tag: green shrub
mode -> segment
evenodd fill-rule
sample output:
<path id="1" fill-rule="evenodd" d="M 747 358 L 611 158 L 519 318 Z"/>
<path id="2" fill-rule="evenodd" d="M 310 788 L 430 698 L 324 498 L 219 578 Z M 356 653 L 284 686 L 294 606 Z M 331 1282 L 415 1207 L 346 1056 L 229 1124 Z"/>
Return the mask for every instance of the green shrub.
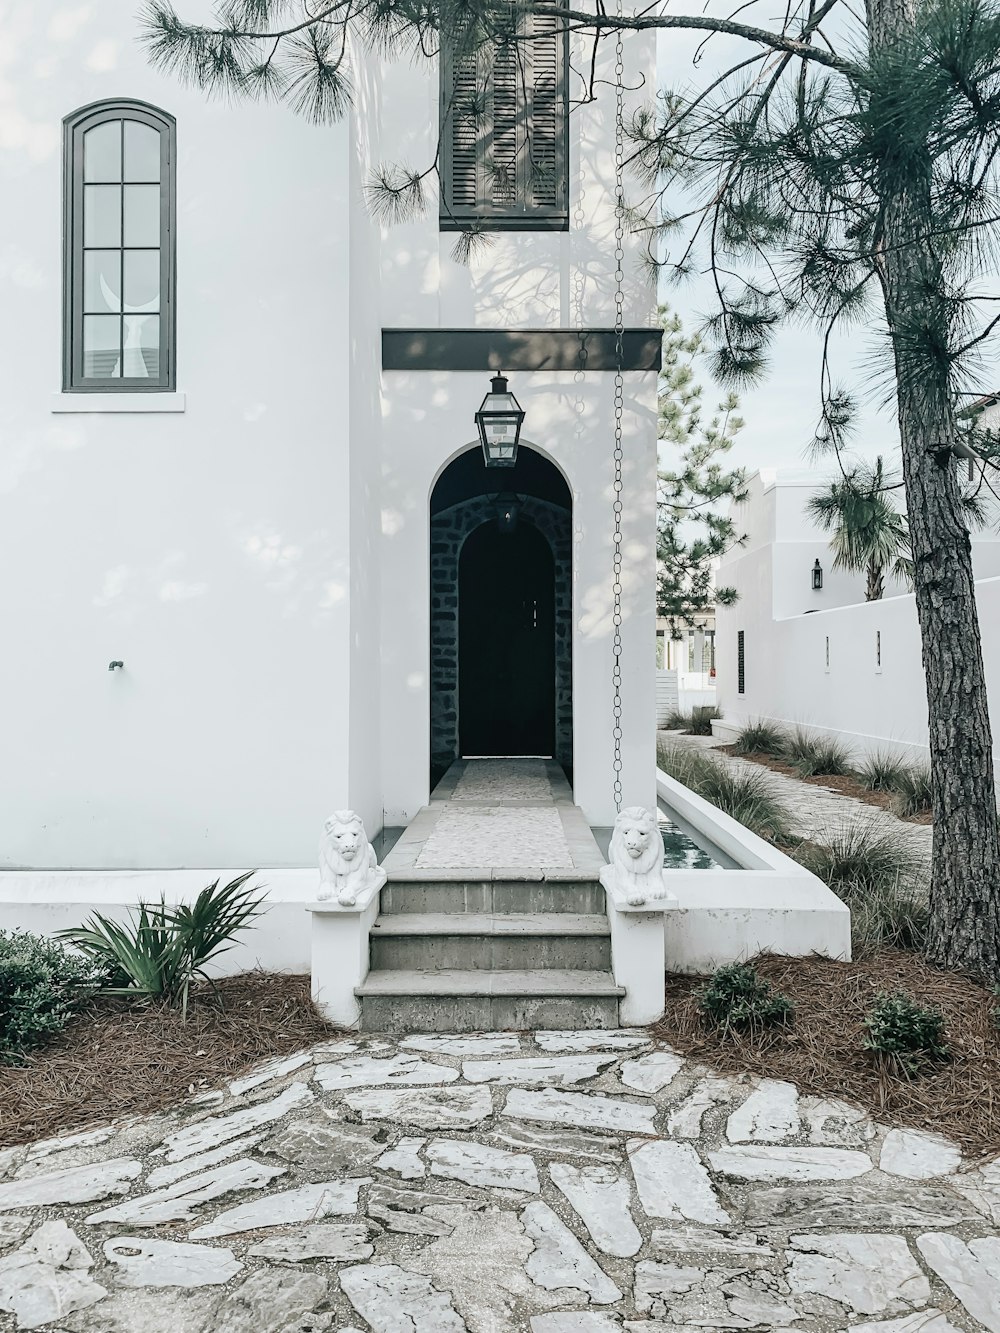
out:
<path id="1" fill-rule="evenodd" d="M 771 755 L 780 755 L 786 738 L 781 728 L 762 719 L 746 723 L 738 733 L 734 745 L 735 752 L 742 755 L 764 754 Z"/>
<path id="2" fill-rule="evenodd" d="M 930 1065 L 948 1058 L 949 1051 L 944 1036 L 942 1012 L 932 1007 L 923 1006 L 905 992 L 893 994 L 880 994 L 863 1022 L 868 1031 L 863 1046 L 909 1077 L 915 1076 Z"/>
<path id="3" fill-rule="evenodd" d="M 664 721 L 662 729 L 672 731 L 682 731 L 686 732 L 690 730 L 692 723 L 692 715 L 689 713 L 685 714 L 678 709 L 673 709 L 667 715 Z"/>
<path id="4" fill-rule="evenodd" d="M 876 752 L 867 756 L 857 770 L 857 775 L 867 790 L 890 792 L 896 789 L 905 771 L 906 766 L 903 761 L 885 752 Z"/>
<path id="5" fill-rule="evenodd" d="M 201 891 L 193 906 L 167 907 L 165 900 L 155 905 L 140 903 L 133 921 L 123 925 L 96 912 L 86 926 L 60 932 L 61 937 L 71 942 L 103 969 L 110 980 L 105 989 L 112 993 L 157 997 L 172 1003 L 180 1003 L 186 1016 L 190 988 L 196 977 L 208 978 L 204 969 L 208 962 L 234 946 L 234 936 L 261 914 L 263 898 L 246 885 L 254 871 L 243 874 L 221 888 L 218 880 Z"/>
<path id="6" fill-rule="evenodd" d="M 680 746 L 663 745 L 659 753 L 660 766 L 664 771 L 758 835 L 773 841 L 782 841 L 789 838 L 789 815 L 783 803 L 773 792 L 768 782 L 768 775 L 759 771 L 740 773 L 733 772 L 709 753 Z"/>
<path id="7" fill-rule="evenodd" d="M 96 990 L 104 979 L 101 969 L 90 960 L 51 940 L 25 932 L 0 932 L 0 1063 L 13 1063 L 62 1028 L 79 1004 Z"/>
<path id="8" fill-rule="evenodd" d="M 721 718 L 721 712 L 714 706 L 696 706 L 692 711 L 690 725 L 690 733 L 694 735 L 707 736 L 712 736 L 712 721 Z"/>
<path id="9" fill-rule="evenodd" d="M 927 895 L 919 880 L 925 862 L 906 839 L 873 823 L 846 827 L 831 836 L 826 844 L 807 843 L 790 851 L 805 867 L 824 881 L 850 907 L 855 950 L 858 954 L 880 947 L 921 949 L 926 941 L 928 917 Z"/>
<path id="10" fill-rule="evenodd" d="M 781 753 L 803 776 L 845 776 L 853 772 L 850 752 L 843 744 L 834 738 L 812 737 L 801 728 L 797 729 L 785 737 Z"/>
<path id="11" fill-rule="evenodd" d="M 897 815 L 904 817 L 930 812 L 932 808 L 933 794 L 931 773 L 929 765 L 902 766 L 893 789 L 892 808 Z"/>
<path id="12" fill-rule="evenodd" d="M 729 964 L 718 969 L 707 984 L 697 994 L 698 1009 L 712 1025 L 725 1031 L 731 1029 L 755 1031 L 765 1027 L 787 1024 L 794 1016 L 794 1005 L 787 997 L 774 991 L 770 983 L 760 977 L 753 967 L 741 964 Z"/>

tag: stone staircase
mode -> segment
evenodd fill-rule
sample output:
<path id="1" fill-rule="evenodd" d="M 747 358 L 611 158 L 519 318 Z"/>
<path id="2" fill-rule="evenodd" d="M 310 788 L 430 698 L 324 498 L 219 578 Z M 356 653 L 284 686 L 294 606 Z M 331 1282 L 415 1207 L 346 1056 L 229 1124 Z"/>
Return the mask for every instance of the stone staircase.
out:
<path id="1" fill-rule="evenodd" d="M 457 763 L 383 863 L 389 877 L 370 936 L 370 972 L 357 990 L 363 1030 L 391 1032 L 618 1027 L 621 989 L 612 977 L 610 927 L 598 874 L 604 859 L 557 766 L 540 761 L 479 761 Z"/>

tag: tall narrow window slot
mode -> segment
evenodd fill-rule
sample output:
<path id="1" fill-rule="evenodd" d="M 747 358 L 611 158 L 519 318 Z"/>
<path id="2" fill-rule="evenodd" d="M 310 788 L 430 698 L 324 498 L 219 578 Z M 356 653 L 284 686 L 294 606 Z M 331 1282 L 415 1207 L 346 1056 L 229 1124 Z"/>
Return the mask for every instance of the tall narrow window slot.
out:
<path id="1" fill-rule="evenodd" d="M 175 383 L 174 310 L 174 234 L 175 184 L 174 118 L 141 102 L 117 101 L 90 105 L 64 121 L 64 331 L 63 386 L 66 391 L 170 391 Z"/>
<path id="2" fill-rule="evenodd" d="M 737 677 L 738 693 L 742 694 L 745 693 L 745 631 L 739 630 L 737 634 Z"/>
<path id="3" fill-rule="evenodd" d="M 442 144 L 440 225 L 442 230 L 486 229 L 567 230 L 569 221 L 568 176 L 568 34 L 554 14 L 527 12 L 513 4 L 493 11 L 496 28 L 487 43 L 476 46 L 465 33 L 442 33 L 440 62 Z"/>

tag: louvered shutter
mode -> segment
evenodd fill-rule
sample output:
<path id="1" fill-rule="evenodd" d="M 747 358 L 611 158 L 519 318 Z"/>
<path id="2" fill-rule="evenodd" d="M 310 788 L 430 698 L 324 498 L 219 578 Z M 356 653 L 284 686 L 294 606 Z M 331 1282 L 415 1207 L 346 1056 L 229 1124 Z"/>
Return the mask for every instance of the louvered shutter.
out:
<path id="1" fill-rule="evenodd" d="M 499 43 L 494 49 L 473 55 L 455 53 L 445 34 L 441 34 L 442 180 L 441 230 L 458 230 L 474 222 L 489 229 L 568 229 L 568 81 L 568 38 L 554 15 L 530 14 L 522 18 L 522 40 Z"/>

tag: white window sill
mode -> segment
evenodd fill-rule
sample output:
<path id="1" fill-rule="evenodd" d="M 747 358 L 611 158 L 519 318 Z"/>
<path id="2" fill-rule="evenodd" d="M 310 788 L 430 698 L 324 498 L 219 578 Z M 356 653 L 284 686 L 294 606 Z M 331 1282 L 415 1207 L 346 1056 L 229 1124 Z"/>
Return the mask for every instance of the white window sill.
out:
<path id="1" fill-rule="evenodd" d="M 157 413 L 184 412 L 186 408 L 186 394 L 182 392 L 104 392 L 85 393 L 57 393 L 52 395 L 51 408 L 52 413 Z"/>

